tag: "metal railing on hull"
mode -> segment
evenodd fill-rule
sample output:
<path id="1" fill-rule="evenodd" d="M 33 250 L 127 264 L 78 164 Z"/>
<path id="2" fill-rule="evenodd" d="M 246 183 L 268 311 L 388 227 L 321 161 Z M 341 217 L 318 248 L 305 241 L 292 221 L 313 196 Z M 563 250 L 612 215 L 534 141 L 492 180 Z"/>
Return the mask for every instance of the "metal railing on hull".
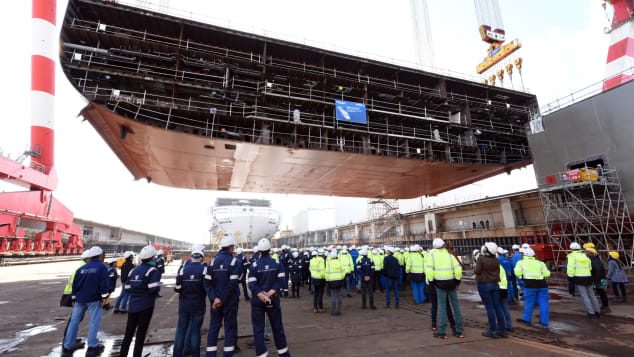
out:
<path id="1" fill-rule="evenodd" d="M 473 129 L 491 133 L 502 132 L 507 135 L 524 136 L 524 130 L 522 125 L 509 122 L 493 121 L 491 116 L 488 121 L 472 119 L 472 125 L 468 126 L 460 123 L 451 122 L 449 114 L 444 111 L 406 105 L 396 102 L 390 102 L 373 98 L 356 97 L 342 92 L 307 89 L 285 84 L 237 79 L 232 79 L 229 87 L 233 90 L 237 90 L 238 95 L 244 90 L 266 95 L 299 100 L 309 101 L 334 106 L 334 101 L 339 99 L 351 101 L 366 102 L 370 113 L 374 113 L 389 115 L 411 119 L 429 121 L 467 130 Z M 173 78 L 178 78 L 179 84 L 184 85 L 183 81 L 192 81 L 191 85 L 199 88 L 206 85 L 209 92 L 217 91 L 221 92 L 225 90 L 225 78 L 222 76 L 179 70 L 139 63 L 137 67 L 132 61 L 135 57 L 130 57 L 131 62 L 129 66 L 122 65 L 123 61 L 119 57 L 119 63 L 106 56 L 92 53 L 87 56 L 77 55 L 76 50 L 63 52 L 69 59 L 68 67 L 75 68 L 72 64 L 91 66 L 98 66 L 102 69 L 107 68 L 123 71 L 122 74 L 137 74 L 141 80 L 158 80 L 157 76 L 163 76 L 168 81 L 173 82 Z M 472 102 L 468 97 L 449 93 L 447 99 L 452 100 Z M 80 77 L 75 79 L 78 87 L 85 89 L 89 79 Z M 526 108 L 510 106 L 505 111 L 518 111 L 525 114 Z M 501 109 L 499 105 L 491 103 L 489 107 Z M 481 104 L 489 106 L 488 102 Z"/>
<path id="2" fill-rule="evenodd" d="M 606 86 L 605 82 L 611 78 L 621 75 L 626 75 L 634 78 L 634 67 L 630 67 L 612 76 L 603 79 L 588 86 L 571 93 L 568 95 L 561 98 L 558 98 L 554 101 L 540 107 L 541 115 L 547 115 L 589 98 L 606 90 Z"/>
<path id="3" fill-rule="evenodd" d="M 409 128 L 387 128 L 382 122 L 367 126 L 363 125 L 358 128 L 341 126 L 332 115 L 303 113 L 299 124 L 293 120 L 293 111 L 286 108 L 275 108 L 263 106 L 230 106 L 226 109 L 224 104 L 219 104 L 188 99 L 157 96 L 146 92 L 141 93 L 94 87 L 85 87 L 87 97 L 98 102 L 110 102 L 109 109 L 132 119 L 150 123 L 161 123 L 162 127 L 175 126 L 182 127 L 183 131 L 210 137 L 224 137 L 236 140 L 265 143 L 274 143 L 278 135 L 286 136 L 287 145 L 296 147 L 325 148 L 364 153 L 372 152 L 392 156 L 402 156 L 408 153 L 414 157 L 428 157 L 429 152 L 433 155 L 447 155 L 447 151 L 426 147 L 422 142 L 427 142 L 458 145 L 460 149 L 450 154 L 451 158 L 450 162 L 469 163 L 498 164 L 505 162 L 518 162 L 527 160 L 529 153 L 528 146 L 507 143 L 485 142 L 488 148 L 501 150 L 508 149 L 512 152 L 503 154 L 484 150 L 480 156 L 467 151 L 478 147 L 464 145 L 464 138 L 434 131 Z M 254 120 L 252 127 L 245 127 L 234 124 L 219 123 L 214 120 L 215 116 L 209 113 L 209 108 L 215 108 L 216 115 L 237 116 Z M 385 141 L 379 140 L 366 142 L 355 138 L 340 136 L 326 138 L 324 130 L 338 130 L 360 136 L 365 135 L 379 137 L 386 137 Z M 184 117 L 172 112 L 165 113 L 158 110 L 174 108 L 204 113 L 209 117 L 204 121 L 189 117 Z M 276 131 L 275 123 L 309 127 L 307 135 L 290 131 Z M 271 127 L 267 129 L 255 128 L 255 119 L 269 123 Z M 412 143 L 406 148 L 396 140 L 412 139 Z M 414 133 L 418 136 L 407 136 Z"/>
<path id="4" fill-rule="evenodd" d="M 414 62 L 348 48 L 328 43 L 269 30 L 251 25 L 241 23 L 181 9 L 148 2 L 140 3 L 136 1 L 128 0 L 119 0 L 120 3 L 185 19 L 214 25 L 244 32 L 314 47 L 329 51 L 333 51 L 353 56 L 370 59 L 412 69 L 429 72 L 479 83 L 482 79 L 476 76 L 441 68 L 418 64 Z M 499 87 L 524 92 L 529 92 L 529 88 L 517 88 L 512 85 L 503 84 Z"/>

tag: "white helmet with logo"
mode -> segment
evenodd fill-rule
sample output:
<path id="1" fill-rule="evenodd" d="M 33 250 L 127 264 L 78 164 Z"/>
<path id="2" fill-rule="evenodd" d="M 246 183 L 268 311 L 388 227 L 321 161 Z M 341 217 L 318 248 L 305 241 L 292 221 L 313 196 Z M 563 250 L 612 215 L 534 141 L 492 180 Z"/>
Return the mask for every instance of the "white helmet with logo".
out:
<path id="1" fill-rule="evenodd" d="M 271 249 L 271 245 L 269 240 L 265 238 L 262 238 L 258 243 L 258 249 L 260 252 L 267 251 Z"/>
<path id="2" fill-rule="evenodd" d="M 139 254 L 139 258 L 143 260 L 149 259 L 155 256 L 157 253 L 156 249 L 151 245 L 147 245 L 149 246 L 144 247 Z"/>

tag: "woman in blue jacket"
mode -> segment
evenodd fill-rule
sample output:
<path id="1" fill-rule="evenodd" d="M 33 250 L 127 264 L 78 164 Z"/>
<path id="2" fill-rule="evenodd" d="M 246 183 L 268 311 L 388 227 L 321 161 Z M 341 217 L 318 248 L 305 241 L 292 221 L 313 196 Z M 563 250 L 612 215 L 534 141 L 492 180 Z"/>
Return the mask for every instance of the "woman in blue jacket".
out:
<path id="1" fill-rule="evenodd" d="M 616 298 L 612 301 L 617 302 L 626 302 L 626 293 L 625 284 L 629 282 L 626 275 L 624 271 L 621 267 L 619 260 L 618 260 L 620 256 L 618 252 L 609 252 L 608 265 L 608 271 L 607 278 L 612 284 L 612 285 Z M 623 298 L 619 298 L 619 290 L 620 290 L 622 297 Z"/>

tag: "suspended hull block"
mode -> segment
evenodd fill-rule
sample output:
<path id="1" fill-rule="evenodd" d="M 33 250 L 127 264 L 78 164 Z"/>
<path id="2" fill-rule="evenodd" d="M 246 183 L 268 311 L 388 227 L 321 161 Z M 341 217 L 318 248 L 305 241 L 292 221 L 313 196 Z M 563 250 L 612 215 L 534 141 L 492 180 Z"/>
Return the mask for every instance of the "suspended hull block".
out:
<path id="1" fill-rule="evenodd" d="M 278 146 L 238 142 L 234 140 L 209 138 L 167 130 L 140 123 L 115 114 L 92 102 L 81 113 L 92 124 L 136 179 L 149 178 L 152 183 L 173 187 L 195 189 L 239 191 L 269 193 L 287 193 L 366 197 L 414 198 L 423 195 L 433 195 L 502 173 L 509 167 L 518 168 L 530 163 L 524 162 L 513 165 L 471 165 L 339 152 L 293 148 Z M 130 128 L 124 140 L 119 134 L 121 126 Z"/>
<path id="2" fill-rule="evenodd" d="M 537 110 L 536 97 L 532 94 L 484 85 L 473 81 L 415 69 L 215 26 L 110 2 L 87 0 L 70 0 L 62 28 L 60 62 L 69 81 L 90 103 L 82 112 L 136 179 L 146 178 L 154 183 L 175 187 L 198 189 L 331 195 L 361 197 L 410 198 L 426 194 L 433 195 L 529 164 L 532 159 L 526 136 L 527 123 Z"/>

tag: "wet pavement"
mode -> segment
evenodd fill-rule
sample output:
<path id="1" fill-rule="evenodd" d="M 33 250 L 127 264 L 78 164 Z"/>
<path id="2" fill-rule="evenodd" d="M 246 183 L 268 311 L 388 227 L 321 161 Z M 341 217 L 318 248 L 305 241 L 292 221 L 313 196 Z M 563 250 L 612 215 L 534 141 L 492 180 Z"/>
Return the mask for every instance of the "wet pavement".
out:
<path id="1" fill-rule="evenodd" d="M 415 306 L 407 290 L 401 292 L 401 309 L 383 309 L 384 295 L 375 293 L 377 311 L 360 309 L 360 295 L 353 293 L 351 298 L 343 298 L 343 316 L 333 317 L 327 313 L 315 315 L 312 311 L 312 295 L 303 287 L 301 299 L 283 299 L 283 316 L 289 348 L 294 356 L 309 356 L 325 354 L 332 356 L 420 356 L 428 353 L 471 356 L 588 356 L 596 355 L 621 356 L 634 356 L 634 320 L 623 316 L 632 316 L 633 306 L 626 304 L 613 304 L 613 313 L 596 320 L 587 320 L 581 299 L 568 296 L 562 289 L 553 288 L 551 303 L 550 325 L 548 329 L 535 326 L 517 326 L 515 320 L 522 315 L 523 305 L 510 306 L 515 330 L 508 339 L 492 340 L 482 337 L 481 333 L 488 325 L 485 312 L 472 280 L 467 278 L 459 289 L 460 304 L 465 324 L 464 339 L 437 340 L 432 337 L 430 317 L 431 305 Z M 59 307 L 59 300 L 70 269 L 77 266 L 77 262 L 22 266 L 19 272 L 9 270 L 19 267 L 0 268 L 0 356 L 60 356 L 61 340 L 71 308 Z M 158 299 L 143 356 L 170 356 L 177 316 L 178 296 L 173 292 L 174 276 L 178 263 L 172 263 L 163 278 L 162 298 Z M 125 328 L 126 315 L 114 315 L 111 311 L 103 314 L 99 337 L 106 348 L 104 356 L 117 356 Z M 243 349 L 238 355 L 255 355 L 254 350 L 247 350 L 247 342 L 251 339 L 250 308 L 243 299 L 239 307 L 239 334 L 238 345 Z M 88 326 L 88 315 L 80 325 L 80 337 L 86 338 Z M 210 319 L 207 313 L 202 344 L 206 343 L 206 328 Z M 272 356 L 276 355 L 274 345 L 267 345 Z M 324 295 L 325 308 L 329 310 L 330 300 Z M 74 356 L 83 356 L 85 351 L 76 351 Z M 535 310 L 534 323 L 539 318 Z"/>

